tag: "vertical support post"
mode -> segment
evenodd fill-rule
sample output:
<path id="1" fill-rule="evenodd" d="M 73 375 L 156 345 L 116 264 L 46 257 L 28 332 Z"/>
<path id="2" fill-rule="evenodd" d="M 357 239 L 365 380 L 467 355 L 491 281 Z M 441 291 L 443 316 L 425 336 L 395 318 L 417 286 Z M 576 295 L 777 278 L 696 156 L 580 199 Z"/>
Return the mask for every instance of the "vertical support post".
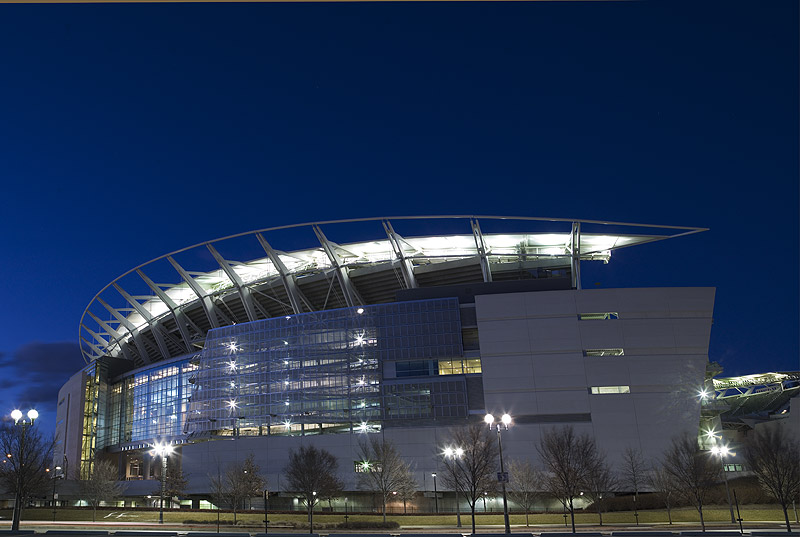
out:
<path id="1" fill-rule="evenodd" d="M 167 465 L 167 456 L 165 452 L 162 456 L 161 486 L 160 495 L 160 500 L 159 523 L 163 525 L 163 520 L 164 500 L 166 479 Z"/>
<path id="2" fill-rule="evenodd" d="M 504 516 L 505 534 L 511 534 L 507 500 L 507 495 L 505 479 L 501 481 L 502 488 Z M 500 465 L 501 474 L 505 477 L 503 453 L 502 449 L 501 432 L 500 426 L 498 424 L 497 429 L 498 445 L 499 449 Z"/>
<path id="3" fill-rule="evenodd" d="M 432 475 L 433 479 L 434 489 L 435 509 L 435 513 L 438 514 L 439 512 L 438 499 L 437 480 L 436 481 L 437 475 L 438 474 L 434 473 Z"/>
<path id="4" fill-rule="evenodd" d="M 571 271 L 572 287 L 577 290 L 581 290 L 580 263 L 580 253 L 581 249 L 580 240 L 580 222 L 574 222 L 572 226 L 570 242 L 571 256 Z"/>
<path id="5" fill-rule="evenodd" d="M 265 517 L 264 521 L 265 527 L 265 534 L 269 533 L 268 532 L 268 491 L 266 488 L 264 491 L 264 508 L 265 514 L 264 512 Z"/>

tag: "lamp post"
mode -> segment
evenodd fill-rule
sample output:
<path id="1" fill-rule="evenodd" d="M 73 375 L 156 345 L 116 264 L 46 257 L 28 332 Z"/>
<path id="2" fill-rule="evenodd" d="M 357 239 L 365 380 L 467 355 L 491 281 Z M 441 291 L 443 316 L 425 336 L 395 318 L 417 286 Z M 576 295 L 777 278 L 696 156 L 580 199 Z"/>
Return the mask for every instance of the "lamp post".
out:
<path id="1" fill-rule="evenodd" d="M 453 448 L 449 447 L 444 450 L 445 457 L 453 459 L 458 466 L 458 461 L 464 456 L 464 451 L 461 447 Z M 453 476 L 456 486 L 455 495 L 456 505 L 457 527 L 462 527 L 460 512 L 458 493 L 459 484 L 458 473 L 453 471 Z"/>
<path id="2" fill-rule="evenodd" d="M 432 473 L 431 475 L 433 479 L 434 490 L 435 508 L 435 513 L 438 514 L 439 512 L 438 502 L 438 498 L 437 481 L 436 482 L 437 475 L 436 473 Z"/>
<path id="3" fill-rule="evenodd" d="M 731 522 L 732 524 L 736 523 L 730 492 L 727 475 L 724 462 L 724 458 L 731 453 L 727 446 L 721 445 L 715 445 L 710 450 L 712 454 L 719 457 L 721 464 L 729 506 Z"/>
<path id="4" fill-rule="evenodd" d="M 161 457 L 162 464 L 161 475 L 160 501 L 159 518 L 159 523 L 163 524 L 164 499 L 166 482 L 167 464 L 168 456 L 173 452 L 173 448 L 168 444 L 162 443 L 154 446 L 150 454 L 154 457 L 158 456 Z"/>
<path id="5" fill-rule="evenodd" d="M 55 471 L 52 477 L 53 483 L 53 492 L 52 496 L 53 500 L 53 522 L 56 522 L 57 506 L 56 480 L 60 477 L 56 474 L 62 469 L 60 466 L 56 466 Z"/>
<path id="6" fill-rule="evenodd" d="M 28 421 L 25 420 L 21 411 L 15 408 L 11 413 L 15 425 L 21 427 L 20 443 L 18 453 L 18 462 L 16 463 L 17 479 L 15 495 L 15 501 L 12 519 L 12 531 L 18 531 L 20 523 L 23 498 L 22 490 L 24 481 L 25 441 L 27 427 L 32 426 L 38 417 L 38 412 L 34 409 L 28 410 L 27 415 Z"/>
<path id="7" fill-rule="evenodd" d="M 316 491 L 312 491 L 312 500 L 309 512 L 310 532 L 312 535 L 313 533 L 313 512 L 316 501 L 317 492 Z"/>
<path id="8" fill-rule="evenodd" d="M 264 489 L 264 532 L 265 534 L 269 533 L 269 491 L 266 489 Z"/>
<path id="9" fill-rule="evenodd" d="M 508 509 L 506 485 L 508 478 L 505 472 L 501 436 L 501 430 L 507 430 L 512 421 L 511 415 L 504 413 L 497 424 L 493 415 L 487 413 L 484 419 L 490 430 L 494 427 L 497 432 L 497 437 L 499 450 L 500 468 L 500 472 L 497 479 L 501 482 L 502 489 L 504 514 L 505 534 L 511 534 Z"/>

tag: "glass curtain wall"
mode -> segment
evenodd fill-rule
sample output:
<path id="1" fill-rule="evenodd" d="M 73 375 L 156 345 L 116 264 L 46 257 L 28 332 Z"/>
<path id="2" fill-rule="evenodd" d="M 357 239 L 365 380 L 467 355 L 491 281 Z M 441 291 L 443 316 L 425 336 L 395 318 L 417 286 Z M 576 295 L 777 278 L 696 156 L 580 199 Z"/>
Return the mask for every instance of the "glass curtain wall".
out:
<path id="1" fill-rule="evenodd" d="M 386 361 L 458 359 L 463 355 L 458 303 L 455 298 L 393 303 L 317 312 L 260 321 L 212 330 L 208 335 L 194 382 L 187 432 L 194 433 L 245 435 L 309 435 L 332 432 L 377 432 L 386 418 L 383 388 L 383 366 Z M 416 396 L 431 395 L 420 389 Z M 397 401 L 397 393 L 391 393 L 392 400 Z"/>

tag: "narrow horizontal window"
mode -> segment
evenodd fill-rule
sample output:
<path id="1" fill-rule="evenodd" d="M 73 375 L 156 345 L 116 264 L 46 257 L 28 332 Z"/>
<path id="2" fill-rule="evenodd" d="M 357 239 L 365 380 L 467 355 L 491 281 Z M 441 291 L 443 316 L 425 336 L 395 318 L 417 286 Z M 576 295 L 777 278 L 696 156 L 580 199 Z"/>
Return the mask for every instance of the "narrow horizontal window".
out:
<path id="1" fill-rule="evenodd" d="M 602 312 L 600 313 L 579 313 L 578 316 L 579 320 L 611 320 L 620 318 L 618 312 Z"/>
<path id="2" fill-rule="evenodd" d="M 727 472 L 742 472 L 743 470 L 743 465 L 741 464 L 725 464 L 724 467 L 724 471 Z"/>
<path id="3" fill-rule="evenodd" d="M 630 393 L 630 386 L 594 386 L 590 388 L 590 393 L 595 395 L 616 394 L 626 394 Z"/>
<path id="4" fill-rule="evenodd" d="M 591 357 L 616 356 L 620 356 L 624 355 L 624 350 L 621 348 L 609 348 L 605 349 L 585 349 L 583 352 L 584 356 Z"/>

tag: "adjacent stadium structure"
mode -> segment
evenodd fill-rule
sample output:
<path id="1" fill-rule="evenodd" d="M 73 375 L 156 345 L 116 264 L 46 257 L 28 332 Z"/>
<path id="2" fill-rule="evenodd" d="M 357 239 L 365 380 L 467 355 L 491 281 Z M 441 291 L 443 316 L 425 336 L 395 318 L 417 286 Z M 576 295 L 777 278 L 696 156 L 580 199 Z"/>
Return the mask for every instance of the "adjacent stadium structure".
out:
<path id="1" fill-rule="evenodd" d="M 109 283 L 91 301 L 81 319 L 79 338 L 87 364 L 59 392 L 56 461 L 73 476 L 87 476 L 98 458 L 115 461 L 130 504 L 146 504 L 161 470 L 149 453 L 154 442 L 168 442 L 179 448 L 179 459 L 190 484 L 183 502 L 196 508 L 210 505 L 210 472 L 253 453 L 277 496 L 272 506 L 290 508 L 298 502 L 281 481 L 289 450 L 311 443 L 334 453 L 356 509 L 357 448 L 364 435 L 379 434 L 394 442 L 413 468 L 421 492 L 416 508 L 427 509 L 450 430 L 491 413 L 511 413 L 515 423 L 503 440 L 506 459 L 533 459 L 539 436 L 554 426 L 567 425 L 592 435 L 613 462 L 630 446 L 655 457 L 675 434 L 719 428 L 722 414 L 707 404 L 717 396 L 708 368 L 708 348 L 715 292 L 713 288 L 581 289 L 580 265 L 592 262 L 608 263 L 616 250 L 705 231 L 697 228 L 558 219 L 470 216 L 384 218 L 323 222 L 259 230 L 198 244 L 142 264 Z"/>

